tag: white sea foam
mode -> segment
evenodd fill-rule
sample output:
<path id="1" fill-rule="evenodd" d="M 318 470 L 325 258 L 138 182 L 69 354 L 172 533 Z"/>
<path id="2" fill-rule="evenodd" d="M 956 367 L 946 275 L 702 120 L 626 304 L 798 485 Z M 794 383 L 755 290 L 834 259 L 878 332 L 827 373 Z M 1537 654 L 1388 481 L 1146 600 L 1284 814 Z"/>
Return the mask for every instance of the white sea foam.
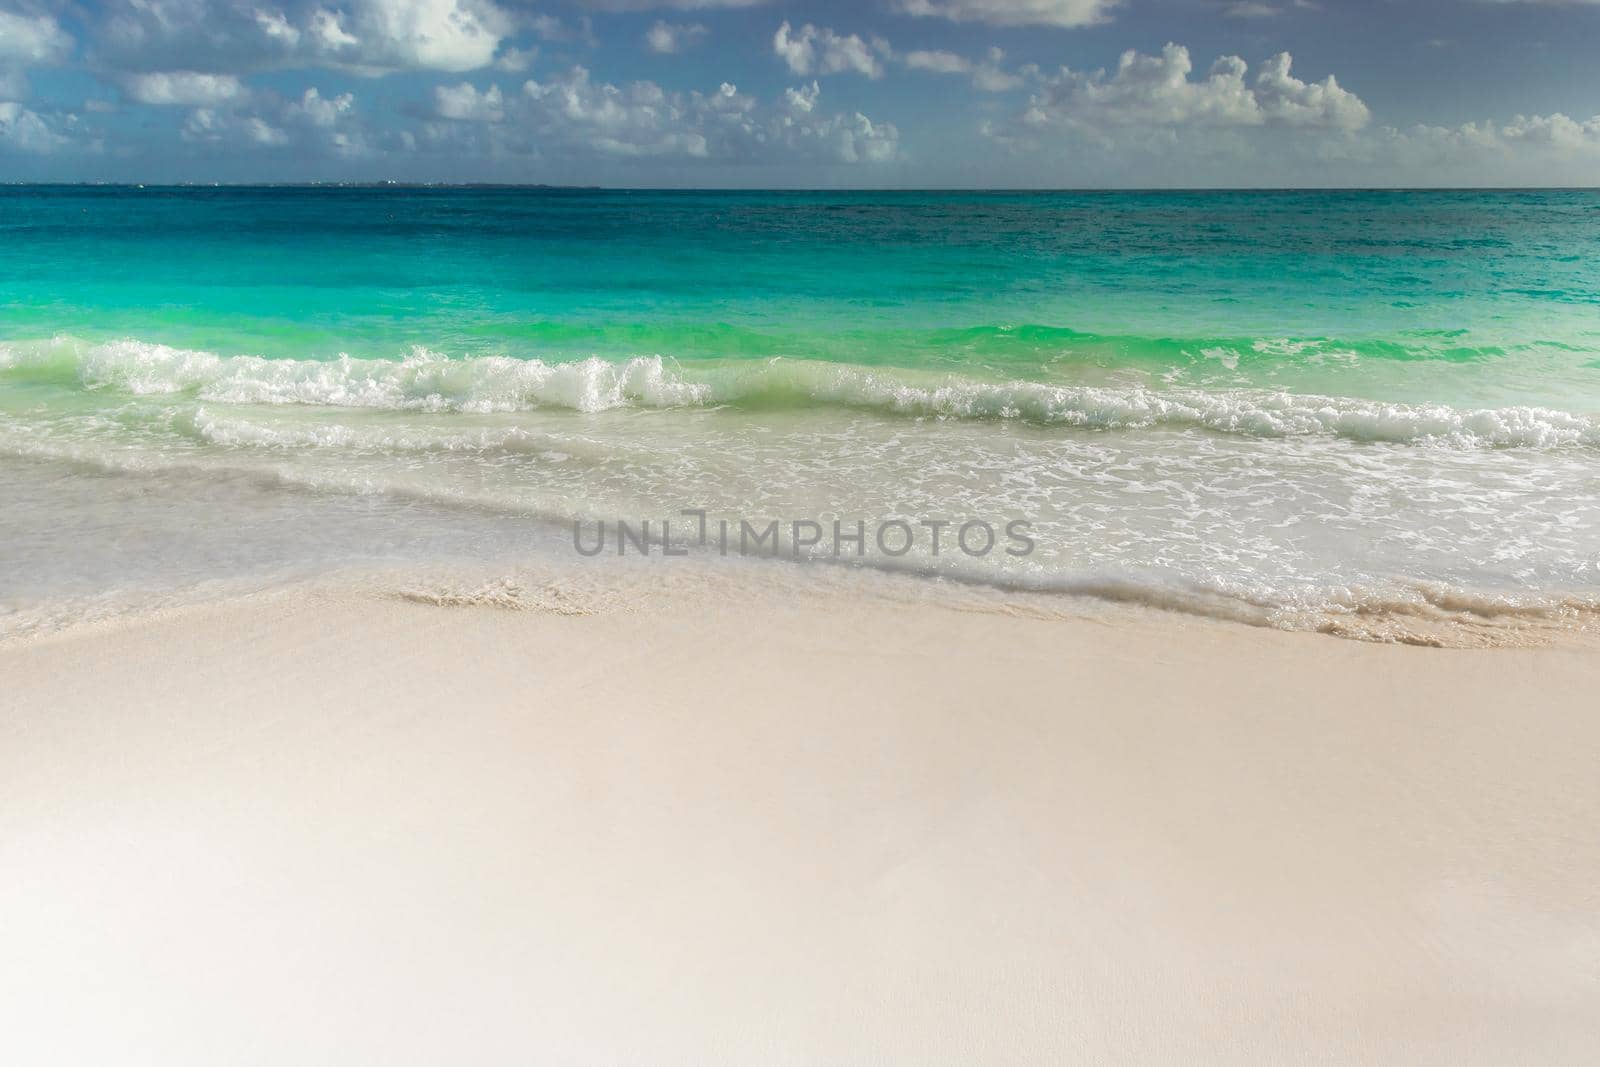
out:
<path id="1" fill-rule="evenodd" d="M 593 358 L 565 363 L 492 356 L 453 360 L 419 347 L 404 359 L 281 360 L 216 354 L 133 340 L 96 344 L 59 340 L 43 344 L 0 346 L 0 370 L 53 370 L 75 377 L 83 388 L 145 395 L 189 393 L 202 402 L 221 405 L 296 404 L 410 411 L 484 413 L 553 408 L 589 413 L 627 407 L 662 408 L 724 404 L 822 405 L 852 407 L 923 417 L 1024 420 L 1049 425 L 1105 429 L 1198 428 L 1221 433 L 1276 437 L 1322 434 L 1363 441 L 1436 444 L 1454 447 L 1592 447 L 1600 445 L 1600 425 L 1593 416 L 1534 406 L 1470 408 L 1252 389 L 1205 390 L 1134 385 L 1113 387 L 1007 380 L 782 359 L 685 367 L 656 355 L 614 362 Z"/>
<path id="2" fill-rule="evenodd" d="M 561 364 L 493 356 L 454 361 L 418 346 L 404 359 L 393 361 L 343 357 L 332 361 L 270 360 L 248 355 L 231 357 L 132 340 L 76 348 L 78 374 L 86 389 L 112 388 L 138 394 L 195 392 L 199 400 L 236 404 L 301 404 L 405 410 L 491 412 L 550 405 L 589 413 L 629 405 L 667 407 L 704 403 L 710 398 L 707 387 L 686 382 L 658 357 L 613 363 L 594 358 Z M 46 350 L 46 358 L 60 359 L 60 343 Z M 27 362 L 13 352 L 11 366 Z"/>
<path id="3" fill-rule="evenodd" d="M 356 426 L 335 422 L 301 425 L 272 425 L 267 422 L 225 415 L 215 407 L 203 406 L 174 418 L 173 425 L 206 443 L 224 446 L 284 450 L 327 449 L 392 453 L 468 452 L 477 454 L 500 451 L 534 454 L 556 464 L 572 458 L 566 450 L 583 443 L 583 438 L 571 435 L 559 437 L 515 426 L 450 429 L 436 424 L 412 426 Z"/>
<path id="4" fill-rule="evenodd" d="M 622 362 L 444 358 L 421 350 L 402 360 L 266 360 L 128 341 L 100 344 L 64 340 L 0 346 L 0 454 L 54 463 L 29 502 L 12 479 L 10 544 L 35 546 L 12 577 L 48 576 L 58 560 L 110 559 L 95 531 L 120 531 L 113 545 L 150 545 L 156 572 L 194 530 L 225 531 L 213 571 L 226 576 L 240 559 L 319 559 L 342 552 L 411 553 L 413 541 L 517 558 L 535 519 L 555 520 L 547 535 L 566 545 L 573 516 L 673 517 L 688 503 L 728 517 L 1029 516 L 1040 545 L 1031 559 L 874 559 L 888 570 L 932 565 L 943 578 L 1020 590 L 1139 602 L 1245 621 L 1411 641 L 1438 625 L 1484 627 L 1589 614 L 1600 576 L 1595 537 L 1600 496 L 1592 449 L 1600 444 L 1594 416 L 1537 407 L 1469 408 L 1247 389 L 1142 386 L 1132 375 L 1112 384 L 1081 385 L 790 360 L 680 364 L 652 356 Z M 143 510 L 144 492 L 118 493 L 120 484 L 158 486 L 183 504 Z M 682 415 L 592 417 L 615 409 L 681 409 Z M 79 482 L 85 468 L 130 478 Z"/>

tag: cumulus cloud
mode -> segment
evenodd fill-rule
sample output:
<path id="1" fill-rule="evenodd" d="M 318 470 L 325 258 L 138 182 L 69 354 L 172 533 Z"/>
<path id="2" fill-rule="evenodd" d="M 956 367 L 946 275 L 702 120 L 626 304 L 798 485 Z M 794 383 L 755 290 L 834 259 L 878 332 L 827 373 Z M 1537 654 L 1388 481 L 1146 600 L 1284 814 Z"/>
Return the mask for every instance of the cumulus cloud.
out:
<path id="1" fill-rule="evenodd" d="M 1485 157 L 1517 158 L 1563 156 L 1578 158 L 1600 156 L 1600 114 L 1582 121 L 1558 112 L 1547 115 L 1519 115 L 1504 124 L 1491 121 L 1471 122 L 1449 127 L 1419 124 L 1404 130 L 1385 128 L 1383 133 L 1389 145 L 1411 159 L 1430 158 L 1441 161 L 1480 160 Z"/>
<path id="2" fill-rule="evenodd" d="M 661 54 L 675 54 L 686 50 L 707 34 L 707 27 L 701 24 L 672 24 L 658 19 L 645 34 L 645 41 L 651 51 Z"/>
<path id="3" fill-rule="evenodd" d="M 511 19 L 490 0 L 364 0 L 351 6 L 354 14 L 347 38 L 341 45 L 359 52 L 358 63 L 382 69 L 429 69 L 445 71 L 468 71 L 489 65 L 503 37 L 511 30 Z"/>
<path id="4" fill-rule="evenodd" d="M 190 71 L 166 71 L 127 75 L 121 83 L 124 96 L 133 102 L 156 105 L 211 106 L 245 97 L 246 89 L 236 76 L 224 74 L 213 74 Z"/>
<path id="5" fill-rule="evenodd" d="M 1248 65 L 1236 55 L 1219 58 L 1204 78 L 1192 78 L 1193 65 L 1187 48 L 1169 43 L 1158 56 L 1126 51 L 1111 75 L 1102 70 L 1087 75 L 1064 68 L 1041 85 L 1021 117 L 1021 125 L 1039 130 L 1060 127 L 1099 131 L 1130 127 L 1248 127 L 1272 125 L 1351 131 L 1364 127 L 1369 118 L 1368 108 L 1356 95 L 1340 87 L 1333 75 L 1311 84 L 1291 75 L 1291 56 L 1284 52 L 1266 61 L 1253 84 L 1247 80 Z"/>
<path id="6" fill-rule="evenodd" d="M 1501 128 L 1500 135 L 1509 141 L 1552 146 L 1560 148 L 1589 148 L 1600 146 L 1600 115 L 1581 122 L 1559 112 L 1546 116 L 1518 116 L 1510 123 Z"/>
<path id="7" fill-rule="evenodd" d="M 818 83 L 787 90 L 779 100 L 765 104 L 727 82 L 711 93 L 669 91 L 648 80 L 621 86 L 596 80 L 581 66 L 543 80 L 529 79 L 517 93 L 461 85 L 436 92 L 435 114 L 447 124 L 435 124 L 423 132 L 433 143 L 449 146 L 469 146 L 488 153 L 537 155 L 557 151 L 566 159 L 578 153 L 614 158 L 659 157 L 743 162 L 800 159 L 837 163 L 882 162 L 896 157 L 899 133 L 891 124 L 875 123 L 862 114 L 826 114 L 821 108 Z"/>
<path id="8" fill-rule="evenodd" d="M 199 108 L 190 113 L 179 133 L 185 141 L 218 143 L 238 137 L 251 144 L 261 147 L 280 147 L 288 144 L 289 136 L 283 129 L 273 126 L 259 116 L 251 115 L 232 115 L 213 108 Z"/>
<path id="9" fill-rule="evenodd" d="M 51 16 L 22 14 L 0 9 L 0 101 L 21 101 L 30 94 L 25 70 L 30 67 L 55 65 L 66 61 L 73 51 L 75 42 Z M 6 141 L 16 147 L 47 144 L 49 128 L 35 113 L 24 108 L 16 108 L 7 122 Z"/>
<path id="10" fill-rule="evenodd" d="M 525 129 L 557 142 L 579 144 L 603 155 L 618 156 L 684 155 L 701 158 L 709 154 L 702 118 L 710 108 L 699 94 L 687 96 L 669 93 L 653 82 L 636 82 L 623 87 L 593 80 L 586 68 L 576 67 L 566 74 L 544 81 L 528 80 L 521 89 L 519 124 Z"/>
<path id="11" fill-rule="evenodd" d="M 895 158 L 898 151 L 898 132 L 891 123 L 874 123 L 860 112 L 825 116 L 816 110 L 821 88 L 815 80 L 807 86 L 786 89 L 782 102 L 766 120 L 765 128 L 751 124 L 742 131 L 760 144 L 774 143 L 802 153 L 847 163 L 886 162 Z"/>
<path id="12" fill-rule="evenodd" d="M 1508 121 L 1485 120 L 1448 126 L 1419 124 L 1402 129 L 1387 126 L 1355 137 L 1322 144 L 1313 177 L 1319 184 L 1431 186 L 1517 186 L 1580 185 L 1590 182 L 1600 163 L 1600 114 L 1585 120 L 1558 113 L 1542 115 L 1519 115 Z"/>
<path id="13" fill-rule="evenodd" d="M 74 46 L 73 38 L 61 28 L 55 18 L 47 15 L 26 15 L 0 10 L 0 68 L 53 65 L 63 62 L 70 56 Z"/>
<path id="14" fill-rule="evenodd" d="M 508 72 L 519 73 L 530 68 L 538 57 L 540 51 L 536 48 L 523 49 L 514 47 L 509 47 L 500 52 L 496 57 L 493 65 L 495 69 Z"/>
<path id="15" fill-rule="evenodd" d="M 1038 76 L 1038 68 L 1030 64 L 1011 72 L 1004 68 L 1005 53 L 999 47 L 989 49 L 983 61 L 975 62 L 957 54 L 946 51 L 911 51 L 902 56 L 901 61 L 907 68 L 945 75 L 969 75 L 974 87 L 983 92 L 1002 92 L 1020 88 L 1028 78 Z"/>
<path id="16" fill-rule="evenodd" d="M 1291 75 L 1292 56 L 1284 51 L 1266 61 L 1256 79 L 1254 95 L 1264 121 L 1352 130 L 1365 126 L 1371 116 L 1368 108 L 1356 95 L 1339 86 L 1333 74 L 1318 82 L 1308 83 Z M 1241 79 L 1245 71 L 1243 63 L 1232 57 L 1237 62 Z"/>
<path id="17" fill-rule="evenodd" d="M 299 97 L 284 98 L 273 94 L 257 94 L 236 101 L 196 107 L 186 117 L 178 133 L 183 140 L 194 144 L 223 145 L 248 149 L 275 149 L 292 148 L 304 154 L 324 154 L 346 158 L 367 155 L 372 149 L 357 112 L 353 93 L 325 96 L 315 87 L 308 87 Z"/>
<path id="18" fill-rule="evenodd" d="M 784 60 L 791 72 L 802 75 L 856 72 L 875 79 L 882 76 L 883 68 L 878 55 L 890 52 L 886 42 L 875 41 L 870 45 L 856 34 L 842 35 L 830 29 L 806 24 L 796 33 L 786 19 L 774 34 L 773 43 L 774 54 Z"/>
<path id="19" fill-rule="evenodd" d="M 1365 106 L 1331 77 L 1311 82 L 1294 76 L 1288 55 L 1275 56 L 1252 72 L 1236 57 L 1223 57 L 1202 77 L 1195 75 L 1183 50 L 1171 45 L 1158 56 L 1128 53 L 1114 71 L 1081 74 L 1066 70 L 1042 82 L 1019 117 L 983 128 L 995 141 L 1030 152 L 1055 150 L 1057 171 L 1081 183 L 1228 185 L 1573 185 L 1589 180 L 1600 166 L 1600 115 L 1585 119 L 1557 112 L 1459 124 L 1372 128 Z"/>
<path id="20" fill-rule="evenodd" d="M 46 118 L 14 101 L 0 101 L 0 148 L 23 153 L 43 155 L 53 152 L 68 143 L 68 138 L 57 132 Z"/>
<path id="21" fill-rule="evenodd" d="M 442 118 L 459 121 L 486 122 L 499 122 L 505 118 L 505 102 L 499 86 L 492 86 L 486 91 L 481 92 L 473 85 L 464 82 L 456 86 L 440 86 L 435 88 L 435 113 Z"/>
<path id="22" fill-rule="evenodd" d="M 467 71 L 489 66 L 515 21 L 492 0 L 284 0 L 278 3 L 249 0 L 107 0 L 102 17 L 96 20 L 95 48 L 102 62 L 115 69 L 135 71 L 199 67 L 228 72 L 275 67 L 319 65 L 371 75 L 407 70 Z"/>
<path id="23" fill-rule="evenodd" d="M 354 94 L 346 93 L 324 98 L 316 87 L 309 87 L 300 98 L 285 105 L 285 115 L 290 121 L 301 120 L 312 126 L 326 129 L 335 127 L 354 113 Z"/>
<path id="24" fill-rule="evenodd" d="M 1120 0 L 896 0 L 895 8 L 902 13 L 915 16 L 939 17 L 958 22 L 974 22 L 1007 27 L 1038 25 L 1072 28 L 1092 25 L 1107 21 Z"/>

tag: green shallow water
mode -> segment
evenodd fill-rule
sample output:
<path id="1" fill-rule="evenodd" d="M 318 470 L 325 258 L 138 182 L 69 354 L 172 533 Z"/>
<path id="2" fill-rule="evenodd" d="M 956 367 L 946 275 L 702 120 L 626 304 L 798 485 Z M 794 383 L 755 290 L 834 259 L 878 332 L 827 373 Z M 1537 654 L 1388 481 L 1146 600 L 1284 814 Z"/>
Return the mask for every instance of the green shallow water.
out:
<path id="1" fill-rule="evenodd" d="M 11 189 L 0 190 L 0 338 L 137 339 L 225 354 L 302 359 L 399 358 L 419 347 L 456 359 L 488 355 L 561 360 L 657 355 L 681 361 L 785 358 L 1059 380 L 1130 370 L 1381 397 L 1386 388 L 1412 399 L 1526 402 L 1594 411 L 1600 400 L 1600 197 L 1590 192 L 913 194 L 681 193 L 378 189 Z"/>
<path id="2" fill-rule="evenodd" d="M 1103 580 L 1210 592 L 1296 612 L 1402 601 L 1418 588 L 1564 604 L 1595 592 L 1600 541 L 1600 194 L 1592 192 L 752 193 L 373 188 L 151 189 L 4 187 L 0 201 L 0 455 L 120 476 L 270 477 L 273 485 L 550 517 L 670 513 L 682 505 L 779 515 L 1027 515 L 1039 525 L 1041 553 L 1026 561 L 925 560 L 939 573 L 1074 589 Z M 84 516 L 79 491 L 54 514 L 38 484 L 30 536 L 68 578 L 73 532 L 115 528 L 115 515 Z"/>

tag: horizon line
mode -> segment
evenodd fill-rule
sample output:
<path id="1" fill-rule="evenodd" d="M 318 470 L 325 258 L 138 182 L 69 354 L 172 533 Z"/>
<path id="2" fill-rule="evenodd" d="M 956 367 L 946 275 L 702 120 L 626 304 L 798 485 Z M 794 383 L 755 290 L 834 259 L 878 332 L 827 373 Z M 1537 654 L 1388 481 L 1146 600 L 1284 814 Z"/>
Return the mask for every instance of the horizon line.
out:
<path id="1" fill-rule="evenodd" d="M 364 180 L 246 181 L 26 181 L 22 180 L 0 181 L 0 189 L 43 188 L 179 189 L 324 188 L 473 189 L 536 190 L 581 192 L 718 193 L 1171 193 L 1226 192 L 1600 192 L 1600 185 L 1535 185 L 1519 186 L 1463 185 L 1228 186 L 1220 185 L 1192 186 L 736 186 L 619 185 L 473 181 L 411 181 L 376 179 Z"/>

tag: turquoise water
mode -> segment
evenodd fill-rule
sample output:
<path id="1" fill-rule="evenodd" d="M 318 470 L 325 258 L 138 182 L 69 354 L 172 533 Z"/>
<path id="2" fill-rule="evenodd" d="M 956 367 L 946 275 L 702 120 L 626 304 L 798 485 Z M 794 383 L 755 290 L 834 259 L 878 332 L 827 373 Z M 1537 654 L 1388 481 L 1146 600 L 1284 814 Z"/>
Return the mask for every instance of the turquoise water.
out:
<path id="1" fill-rule="evenodd" d="M 179 527 L 220 523 L 218 479 L 257 487 L 248 515 L 322 508 L 314 546 L 279 536 L 216 554 L 223 562 L 179 565 L 148 543 L 127 570 L 196 582 L 260 558 L 335 557 L 388 528 L 455 532 L 419 551 L 526 552 L 505 522 L 662 516 L 697 507 L 726 518 L 1028 520 L 1039 549 L 1022 559 L 913 552 L 859 561 L 1011 586 L 1130 595 L 1294 625 L 1377 611 L 1558 611 L 1589 604 L 1600 571 L 1600 192 L 673 193 L 490 189 L 145 189 L 8 187 L 0 191 L 0 452 L 32 505 L 0 532 L 48 559 L 11 558 L 0 592 L 13 606 L 57 589 L 114 585 L 116 576 L 74 563 L 118 527 L 81 492 L 83 478 L 157 479 Z"/>

